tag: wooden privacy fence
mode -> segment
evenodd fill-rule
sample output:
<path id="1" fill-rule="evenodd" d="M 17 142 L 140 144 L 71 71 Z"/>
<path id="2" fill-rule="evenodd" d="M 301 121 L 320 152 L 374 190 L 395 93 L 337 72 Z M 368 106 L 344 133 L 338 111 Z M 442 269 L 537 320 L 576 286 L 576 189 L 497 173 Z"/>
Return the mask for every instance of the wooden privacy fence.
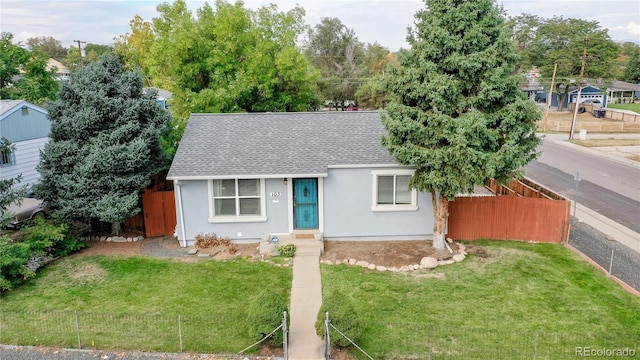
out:
<path id="1" fill-rule="evenodd" d="M 555 200 L 514 196 L 470 196 L 468 197 L 457 197 L 449 205 L 448 232 L 447 236 L 456 240 L 496 239 L 534 241 L 541 242 L 565 242 L 568 235 L 571 203 L 566 200 Z"/>

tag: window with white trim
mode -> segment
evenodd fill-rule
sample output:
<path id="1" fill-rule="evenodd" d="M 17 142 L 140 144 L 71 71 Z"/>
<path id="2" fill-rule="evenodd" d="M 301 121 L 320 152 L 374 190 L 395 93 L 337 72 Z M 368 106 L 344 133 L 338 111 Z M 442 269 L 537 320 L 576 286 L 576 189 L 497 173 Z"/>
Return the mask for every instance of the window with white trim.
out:
<path id="1" fill-rule="evenodd" d="M 0 150 L 0 166 L 7 166 L 15 164 L 15 158 L 14 153 L 11 148 L 7 149 Z"/>
<path id="2" fill-rule="evenodd" d="M 417 210 L 417 190 L 409 188 L 409 180 L 413 174 L 413 170 L 377 170 L 372 172 L 373 181 L 372 210 L 377 211 L 413 211 Z"/>
<path id="3" fill-rule="evenodd" d="M 209 181 L 210 195 L 210 222 L 266 221 L 265 212 L 264 180 L 260 179 L 215 179 Z"/>

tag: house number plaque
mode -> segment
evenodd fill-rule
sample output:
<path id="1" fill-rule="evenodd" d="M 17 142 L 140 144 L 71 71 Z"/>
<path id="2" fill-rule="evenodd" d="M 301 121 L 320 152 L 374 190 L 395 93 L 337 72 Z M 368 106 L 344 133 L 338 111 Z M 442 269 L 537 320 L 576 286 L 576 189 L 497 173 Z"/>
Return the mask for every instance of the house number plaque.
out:
<path id="1" fill-rule="evenodd" d="M 275 192 L 270 192 L 270 197 L 279 197 L 281 196 L 281 192 L 277 191 Z"/>

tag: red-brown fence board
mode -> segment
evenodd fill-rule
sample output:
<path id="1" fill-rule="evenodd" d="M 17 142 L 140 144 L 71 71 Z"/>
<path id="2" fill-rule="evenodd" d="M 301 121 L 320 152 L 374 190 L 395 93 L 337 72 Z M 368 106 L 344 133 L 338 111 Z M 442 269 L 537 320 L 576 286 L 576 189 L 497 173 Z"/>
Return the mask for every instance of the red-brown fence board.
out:
<path id="1" fill-rule="evenodd" d="M 173 234 L 176 226 L 176 213 L 174 191 L 159 191 L 157 192 L 149 192 L 142 194 L 143 209 L 145 228 L 145 233 L 147 237 L 162 236 Z"/>
<path id="2" fill-rule="evenodd" d="M 472 240 L 484 238 L 491 239 L 519 240 L 545 242 L 565 242 L 568 234 L 568 227 L 570 216 L 570 202 L 565 200 L 552 200 L 541 198 L 530 198 L 515 196 L 483 196 L 481 197 L 458 197 L 449 204 L 448 232 L 447 236 L 457 240 Z"/>

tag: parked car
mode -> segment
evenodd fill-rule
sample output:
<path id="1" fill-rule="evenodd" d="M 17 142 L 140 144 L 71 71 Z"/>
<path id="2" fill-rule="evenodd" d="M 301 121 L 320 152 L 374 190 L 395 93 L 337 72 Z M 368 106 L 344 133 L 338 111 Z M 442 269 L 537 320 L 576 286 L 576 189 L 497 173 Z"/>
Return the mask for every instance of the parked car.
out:
<path id="1" fill-rule="evenodd" d="M 34 197 L 32 190 L 29 190 L 25 196 L 20 200 L 22 201 L 12 203 L 6 210 L 13 215 L 7 227 L 11 229 L 18 229 L 21 225 L 30 220 L 41 217 L 44 218 L 47 214 L 47 210 L 43 203 L 43 201 Z"/>
<path id="2" fill-rule="evenodd" d="M 580 104 L 587 104 L 598 105 L 602 105 L 602 102 L 598 99 L 586 99 Z"/>

